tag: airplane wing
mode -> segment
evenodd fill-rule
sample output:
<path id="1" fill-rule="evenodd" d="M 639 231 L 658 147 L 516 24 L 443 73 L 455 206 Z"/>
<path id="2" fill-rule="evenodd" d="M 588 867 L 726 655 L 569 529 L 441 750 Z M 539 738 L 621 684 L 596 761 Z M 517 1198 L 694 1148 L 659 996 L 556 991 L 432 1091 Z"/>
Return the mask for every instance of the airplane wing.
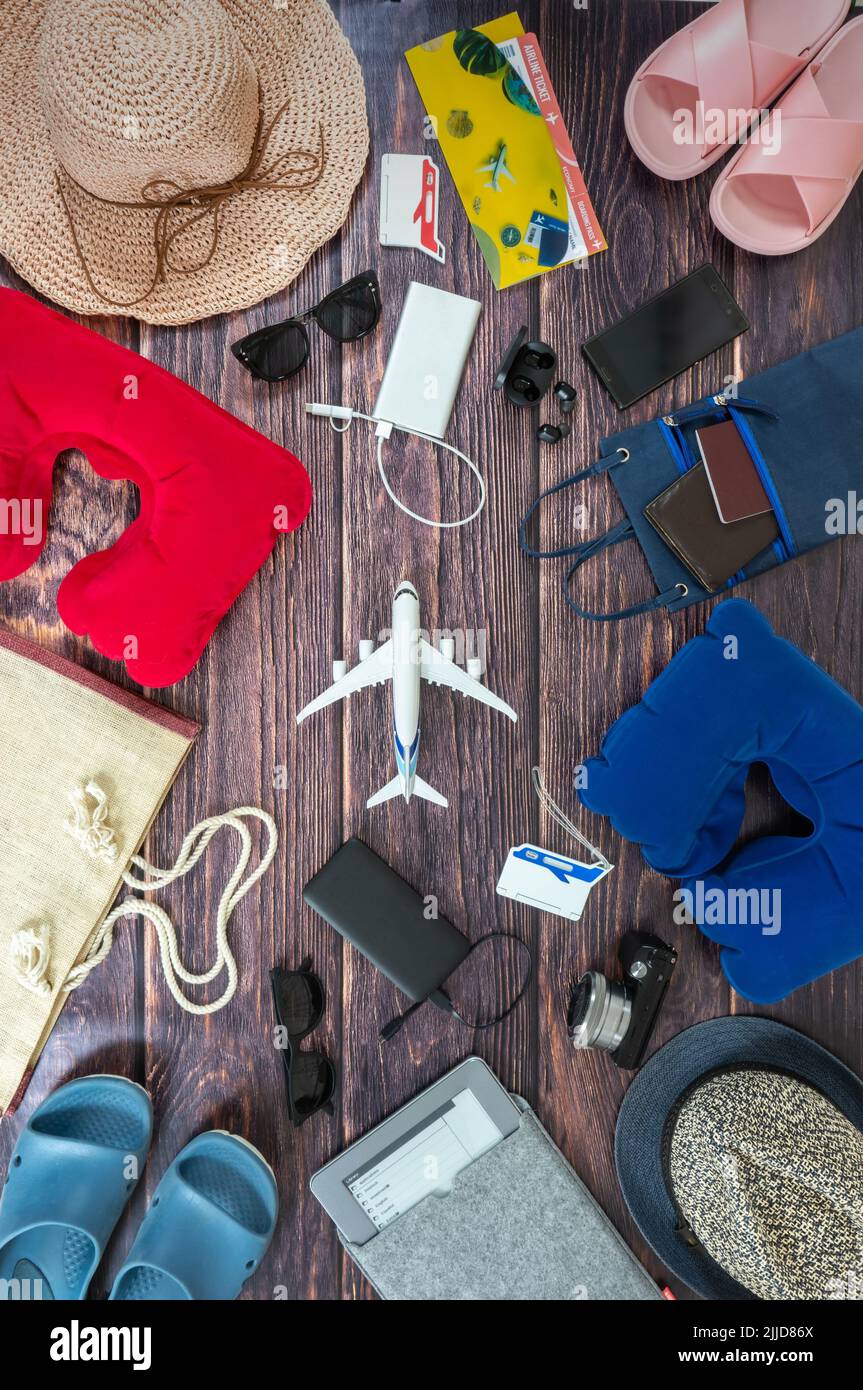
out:
<path id="1" fill-rule="evenodd" d="M 506 715 L 516 723 L 517 717 L 515 711 L 480 682 L 476 680 L 454 663 L 450 661 L 426 641 L 422 638 L 420 642 L 421 670 L 422 678 L 432 684 L 445 685 L 488 705 Z"/>
<path id="2" fill-rule="evenodd" d="M 388 640 L 376 649 L 371 656 L 354 667 L 342 677 L 304 707 L 296 717 L 298 724 L 309 715 L 358 691 L 374 684 L 380 684 L 392 678 L 392 641 Z"/>

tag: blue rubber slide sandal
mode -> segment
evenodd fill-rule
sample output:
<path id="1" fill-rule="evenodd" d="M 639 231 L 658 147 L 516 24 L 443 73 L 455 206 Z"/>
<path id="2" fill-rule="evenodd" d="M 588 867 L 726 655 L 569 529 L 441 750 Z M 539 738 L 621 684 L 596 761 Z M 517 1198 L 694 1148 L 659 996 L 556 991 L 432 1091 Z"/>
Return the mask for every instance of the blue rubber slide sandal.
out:
<path id="1" fill-rule="evenodd" d="M 79 1078 L 57 1089 L 34 1112 L 16 1143 L 0 1202 L 0 1301 L 26 1297 L 48 1300 L 83 1300 L 109 1239 L 143 1168 L 152 1135 L 152 1109 L 149 1097 L 141 1087 L 121 1076 L 101 1075 Z"/>
<path id="2" fill-rule="evenodd" d="M 234 1300 L 259 1264 L 271 1242 L 278 1212 L 278 1195 L 272 1170 L 257 1150 L 246 1140 L 216 1129 L 198 1135 L 177 1155 L 158 1185 L 150 1207 L 109 1298 L 114 1301 Z"/>

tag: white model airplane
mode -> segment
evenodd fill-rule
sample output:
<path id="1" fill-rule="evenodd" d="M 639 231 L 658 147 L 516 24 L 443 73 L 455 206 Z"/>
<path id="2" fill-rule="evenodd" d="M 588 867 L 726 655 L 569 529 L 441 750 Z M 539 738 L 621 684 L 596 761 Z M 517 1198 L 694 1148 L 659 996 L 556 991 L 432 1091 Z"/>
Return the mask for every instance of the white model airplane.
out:
<path id="1" fill-rule="evenodd" d="M 415 794 L 438 805 L 448 806 L 447 800 L 416 773 L 420 742 L 420 702 L 421 680 L 440 685 L 446 685 L 496 709 L 516 722 L 517 716 L 514 710 L 482 685 L 472 672 L 482 670 L 479 658 L 469 659 L 467 674 L 451 658 L 454 651 L 454 639 L 442 639 L 440 651 L 421 636 L 419 596 L 411 583 L 402 580 L 395 592 L 392 610 L 392 637 L 375 650 L 369 641 L 360 642 L 360 663 L 349 672 L 343 660 L 333 664 L 334 684 L 303 708 L 297 716 L 298 723 L 309 715 L 366 687 L 392 680 L 393 736 L 397 775 L 366 802 L 370 808 L 402 794 L 406 803 Z"/>
<path id="2" fill-rule="evenodd" d="M 506 164 L 507 146 L 501 143 L 498 153 L 489 164 L 480 167 L 476 172 L 481 173 L 490 173 L 492 177 L 484 186 L 495 191 L 502 191 L 501 179 L 505 177 L 515 184 L 516 180 L 509 170 Z"/>

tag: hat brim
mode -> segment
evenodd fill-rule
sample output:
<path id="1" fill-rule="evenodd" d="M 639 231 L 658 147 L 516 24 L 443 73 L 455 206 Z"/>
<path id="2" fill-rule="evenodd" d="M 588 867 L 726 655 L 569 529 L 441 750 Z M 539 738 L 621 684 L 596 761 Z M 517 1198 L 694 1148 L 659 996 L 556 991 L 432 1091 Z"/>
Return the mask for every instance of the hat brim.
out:
<path id="1" fill-rule="evenodd" d="M 620 1108 L 615 1135 L 615 1158 L 618 1177 L 625 1201 L 644 1238 L 666 1268 L 696 1293 L 709 1300 L 756 1300 L 756 1296 L 731 1277 L 704 1251 L 688 1246 L 676 1230 L 679 1220 L 667 1188 L 662 1158 L 662 1142 L 668 1115 L 685 1091 L 705 1075 L 720 1068 L 744 1066 L 775 1068 L 793 1074 L 822 1092 L 859 1130 L 863 1131 L 863 1083 L 851 1070 L 818 1044 L 783 1024 L 762 1018 L 726 1017 L 698 1024 L 677 1035 L 647 1062 L 631 1085 Z"/>
<path id="2" fill-rule="evenodd" d="M 58 182 L 58 161 L 41 109 L 36 68 L 39 30 L 48 0 L 3 0 L 0 22 L 4 63 L 0 72 L 0 252 L 25 281 L 58 304 L 84 315 L 124 314 L 154 324 L 179 324 L 250 307 L 291 284 L 313 253 L 341 228 L 368 158 L 369 137 L 361 66 L 325 0 L 280 0 L 279 5 L 260 4 L 260 0 L 221 0 L 257 70 L 265 120 L 290 101 L 280 135 L 288 148 L 317 149 L 322 134 L 326 162 L 319 183 L 306 191 L 247 190 L 229 199 L 222 208 L 217 251 L 210 262 L 191 273 L 170 273 L 147 295 L 154 271 L 154 214 L 101 204 L 72 189 L 74 223 L 92 280 L 105 295 L 94 293 L 74 240 Z"/>

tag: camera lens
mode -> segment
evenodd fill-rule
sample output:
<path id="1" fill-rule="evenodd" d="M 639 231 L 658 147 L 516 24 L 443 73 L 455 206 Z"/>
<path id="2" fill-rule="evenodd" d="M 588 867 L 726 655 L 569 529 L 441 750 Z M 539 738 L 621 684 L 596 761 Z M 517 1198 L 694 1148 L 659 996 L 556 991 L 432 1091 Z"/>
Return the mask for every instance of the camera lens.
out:
<path id="1" fill-rule="evenodd" d="M 627 985 L 617 982 L 610 982 L 600 972 L 587 972 L 578 980 L 571 999 L 567 1019 L 570 1037 L 574 1047 L 581 1049 L 596 1048 L 610 1052 L 616 1050 L 626 1035 L 631 1020 L 632 994 Z"/>

